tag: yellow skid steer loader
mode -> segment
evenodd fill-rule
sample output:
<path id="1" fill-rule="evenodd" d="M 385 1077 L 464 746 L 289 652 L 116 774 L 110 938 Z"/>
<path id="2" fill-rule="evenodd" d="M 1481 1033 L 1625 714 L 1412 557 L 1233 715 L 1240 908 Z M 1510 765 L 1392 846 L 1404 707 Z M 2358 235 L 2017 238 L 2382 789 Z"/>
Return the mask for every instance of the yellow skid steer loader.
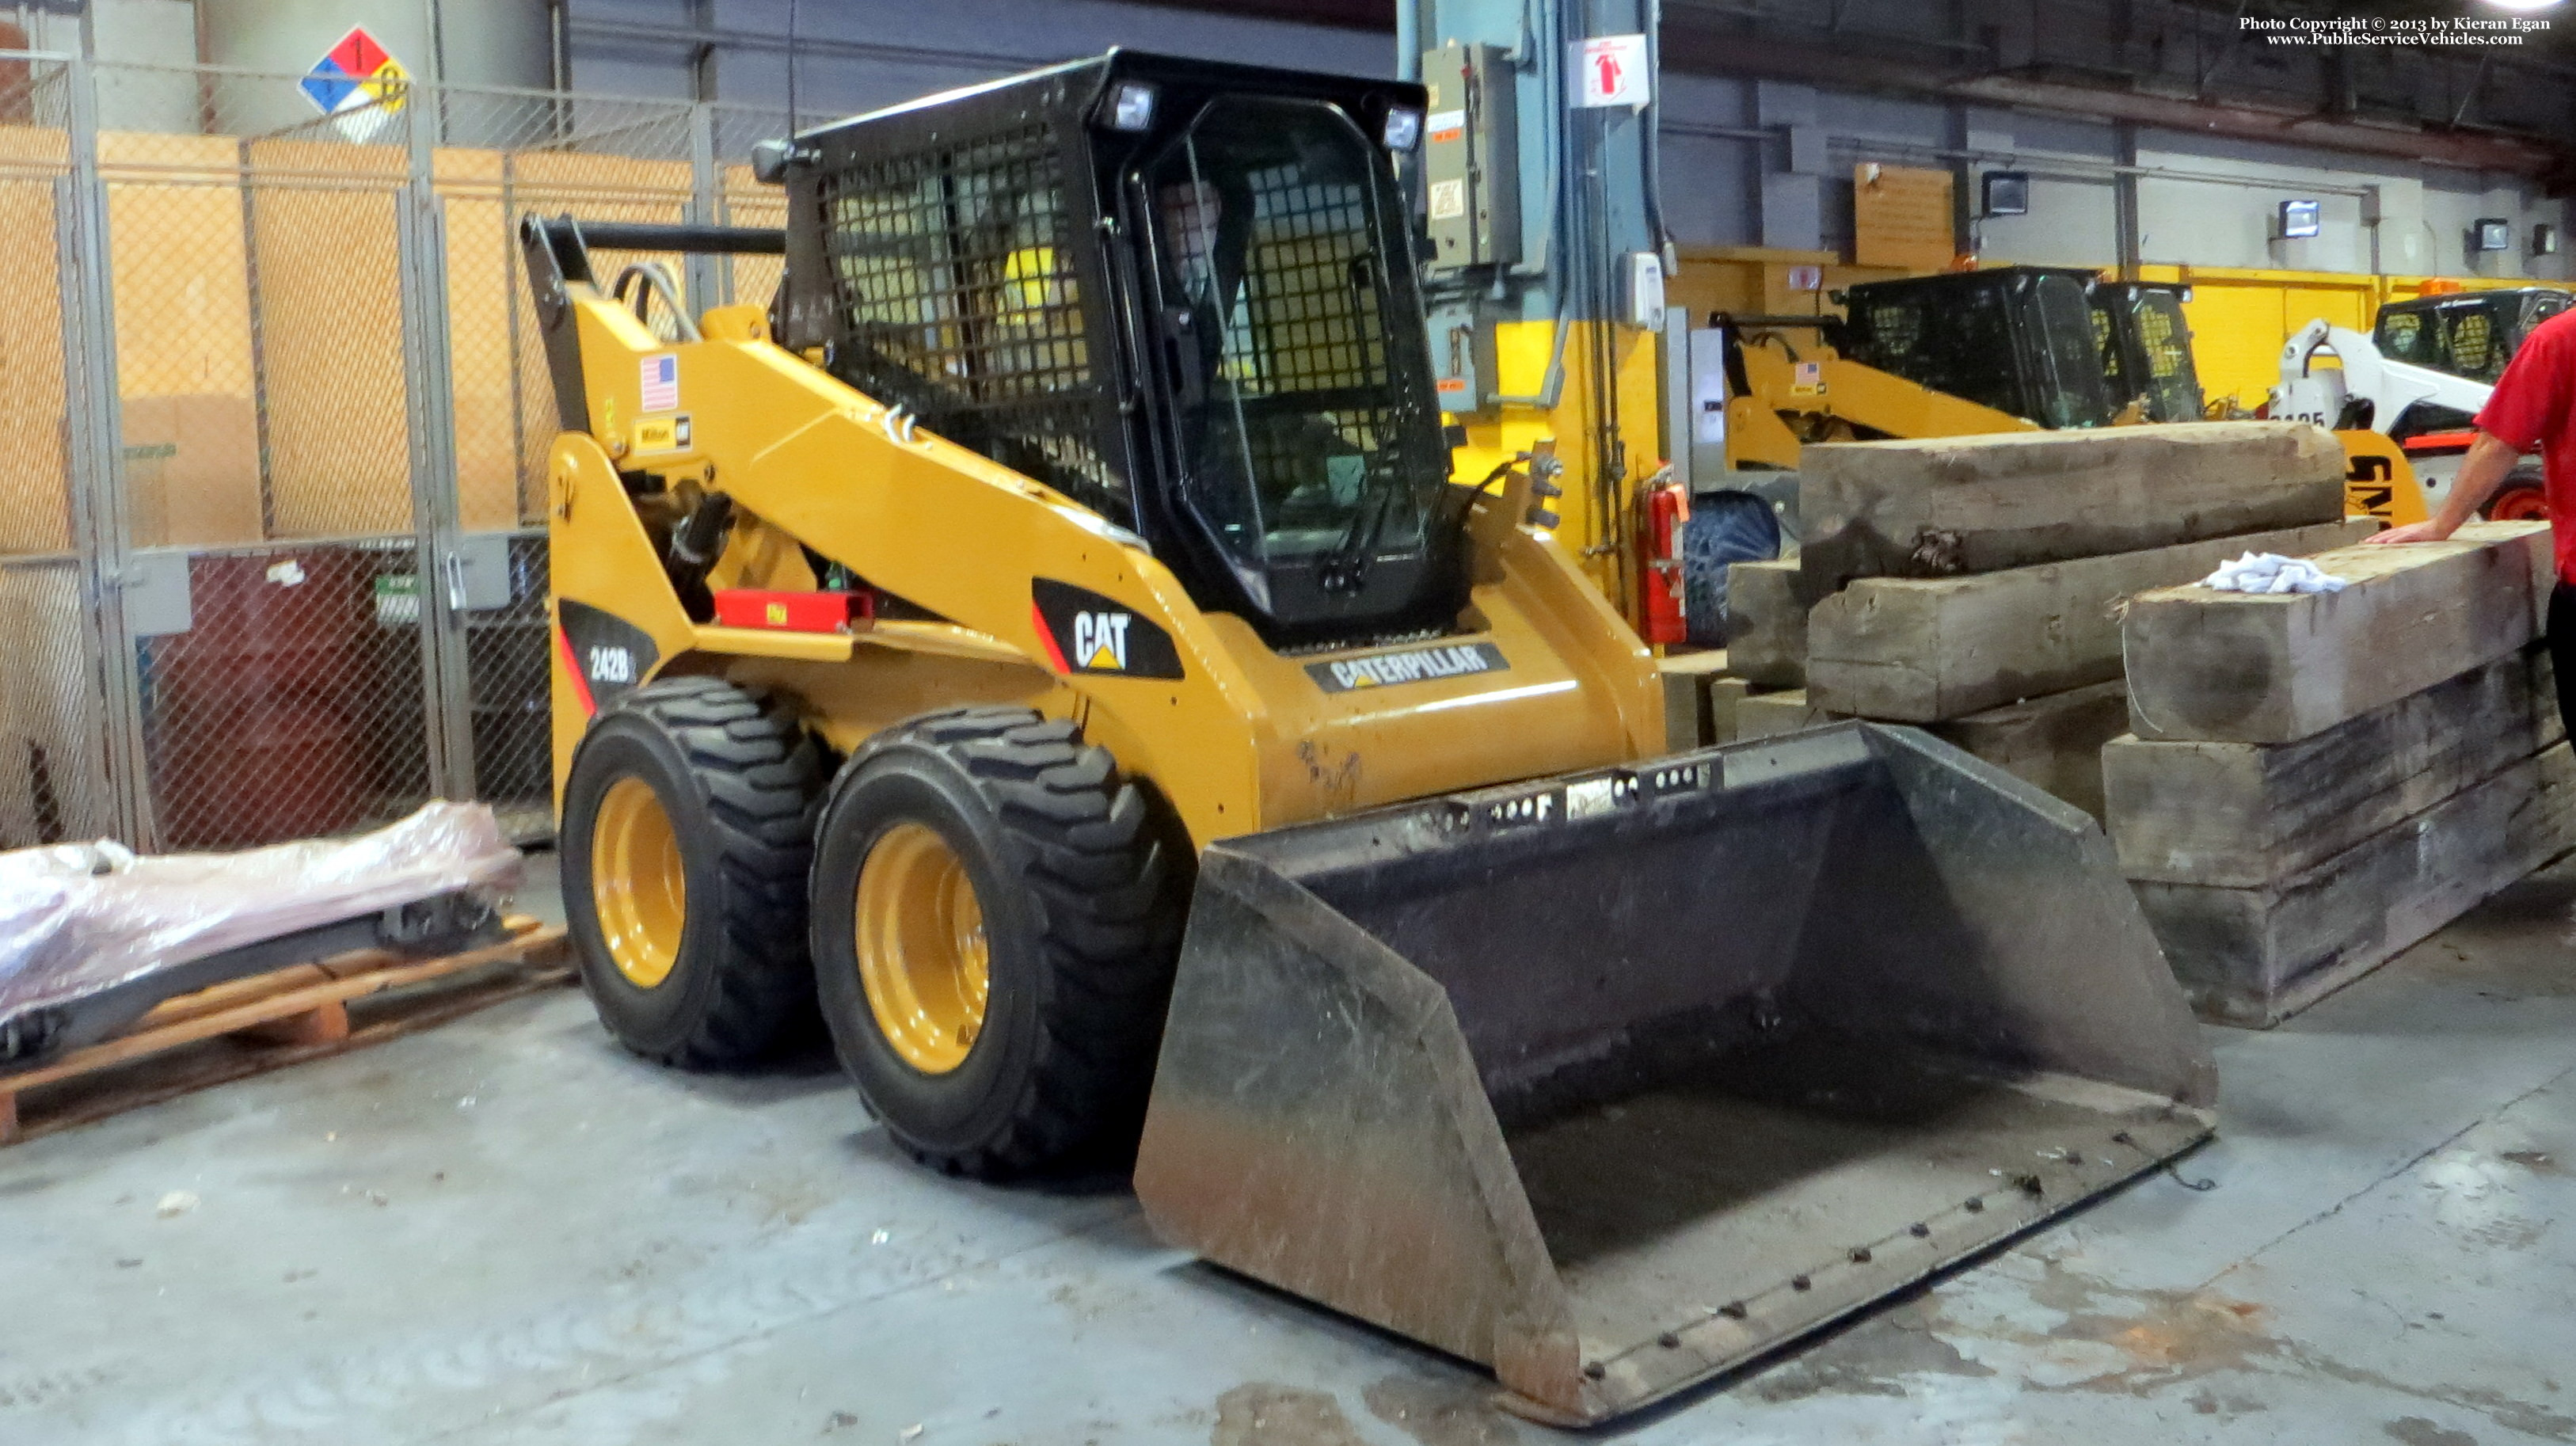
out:
<path id="1" fill-rule="evenodd" d="M 2212 1066 L 2098 831 L 2074 812 L 1917 733 L 1860 726 L 1667 759 L 1653 659 L 1551 538 L 1544 453 L 1480 482 L 1450 478 L 1394 153 L 1422 128 L 1419 87 L 1115 53 L 812 130 L 759 155 L 790 201 L 784 232 L 528 220 L 522 232 L 563 423 L 550 460 L 555 728 L 566 897 L 588 991 L 619 1040 L 678 1065 L 753 1058 L 819 1009 L 846 1067 L 890 1135 L 931 1167 L 989 1179 L 1127 1157 L 1156 1228 L 1214 1261 L 1493 1367 L 1521 1409 L 1556 1422 L 1598 1421 L 1744 1361 L 2151 1168 L 2209 1132 Z M 774 304 L 687 313 L 659 264 L 596 272 L 601 253 L 783 252 Z"/>

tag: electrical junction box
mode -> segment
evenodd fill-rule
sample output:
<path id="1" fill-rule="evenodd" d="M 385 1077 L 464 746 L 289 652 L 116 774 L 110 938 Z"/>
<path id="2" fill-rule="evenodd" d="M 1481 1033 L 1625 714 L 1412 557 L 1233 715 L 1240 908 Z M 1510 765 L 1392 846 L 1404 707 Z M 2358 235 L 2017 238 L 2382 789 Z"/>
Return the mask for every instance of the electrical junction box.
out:
<path id="1" fill-rule="evenodd" d="M 1479 43 L 1452 43 L 1424 54 L 1423 77 L 1428 93 L 1423 162 L 1431 253 L 1427 268 L 1436 274 L 1473 266 L 1506 265 L 1519 261 L 1520 217 L 1515 72 L 1503 48 Z"/>
<path id="2" fill-rule="evenodd" d="M 1727 485 L 1729 470 L 1726 457 L 1728 387 L 1725 359 L 1726 332 L 1717 328 L 1700 328 L 1686 332 L 1687 378 L 1686 387 L 1688 476 L 1695 492 L 1719 490 Z"/>
<path id="3" fill-rule="evenodd" d="M 1485 411 L 1495 384 L 1494 327 L 1482 317 L 1474 301 L 1455 301 L 1430 307 L 1428 321 L 1437 400 L 1442 411 L 1454 415 L 1473 415 Z"/>

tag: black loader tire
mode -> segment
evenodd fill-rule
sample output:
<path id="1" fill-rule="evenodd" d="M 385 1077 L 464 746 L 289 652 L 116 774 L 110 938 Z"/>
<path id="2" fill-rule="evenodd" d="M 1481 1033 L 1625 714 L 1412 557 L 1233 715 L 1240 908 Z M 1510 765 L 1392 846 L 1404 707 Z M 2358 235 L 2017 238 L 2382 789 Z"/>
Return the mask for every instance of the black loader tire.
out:
<path id="1" fill-rule="evenodd" d="M 827 772 L 823 752 L 790 712 L 761 694 L 716 678 L 686 677 L 656 681 L 621 698 L 594 720 L 575 754 L 567 780 L 560 840 L 564 901 L 583 981 L 605 1026 L 626 1048 L 664 1064 L 719 1068 L 761 1058 L 810 1025 L 815 1009 L 806 938 L 805 902 L 814 812 Z M 658 984 L 641 987 L 616 967 L 603 934 L 593 880 L 597 817 L 610 787 L 631 776 L 650 786 L 677 834 L 687 893 L 676 963 Z"/>
<path id="2" fill-rule="evenodd" d="M 2549 513 L 2544 472 L 2538 467 L 2516 467 L 2479 510 L 2482 517 L 2497 520 L 2547 520 Z"/>
<path id="3" fill-rule="evenodd" d="M 841 768 L 822 807 L 814 873 L 812 939 L 820 1004 L 843 1065 L 890 1136 L 925 1165 L 986 1179 L 1122 1165 L 1131 1161 L 1155 1064 L 1187 900 L 1191 854 L 1143 786 L 1120 775 L 1107 751 L 1084 743 L 1076 726 L 1015 706 L 973 706 L 924 715 L 872 737 Z M 960 1063 L 936 1074 L 910 1064 L 878 1025 L 860 974 L 855 903 L 862 869 L 879 840 L 906 823 L 938 833 L 972 885 L 983 919 L 988 985 L 982 1023 Z"/>

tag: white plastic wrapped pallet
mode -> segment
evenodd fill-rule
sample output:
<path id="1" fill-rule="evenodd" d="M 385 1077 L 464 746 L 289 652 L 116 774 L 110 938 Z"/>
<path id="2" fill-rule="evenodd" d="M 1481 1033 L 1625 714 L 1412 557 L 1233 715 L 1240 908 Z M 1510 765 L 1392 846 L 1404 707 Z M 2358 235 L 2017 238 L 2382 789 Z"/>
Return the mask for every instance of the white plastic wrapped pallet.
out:
<path id="1" fill-rule="evenodd" d="M 518 887 L 522 857 L 504 838 L 489 807 L 441 801 L 378 831 L 347 838 L 304 841 L 233 853 L 139 856 L 113 841 L 0 852 L 0 1014 L 76 998 L 235 947 L 452 891 L 477 890 L 497 897 Z"/>

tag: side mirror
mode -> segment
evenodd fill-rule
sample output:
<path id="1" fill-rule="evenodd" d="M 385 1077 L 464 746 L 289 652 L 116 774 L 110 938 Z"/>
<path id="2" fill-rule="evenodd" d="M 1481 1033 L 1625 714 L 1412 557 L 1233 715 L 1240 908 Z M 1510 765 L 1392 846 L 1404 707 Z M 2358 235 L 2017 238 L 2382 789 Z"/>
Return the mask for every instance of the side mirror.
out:
<path id="1" fill-rule="evenodd" d="M 751 166 L 755 179 L 760 183 L 773 185 L 782 183 L 788 168 L 793 146 L 792 141 L 785 139 L 770 139 L 756 142 L 751 149 Z"/>

